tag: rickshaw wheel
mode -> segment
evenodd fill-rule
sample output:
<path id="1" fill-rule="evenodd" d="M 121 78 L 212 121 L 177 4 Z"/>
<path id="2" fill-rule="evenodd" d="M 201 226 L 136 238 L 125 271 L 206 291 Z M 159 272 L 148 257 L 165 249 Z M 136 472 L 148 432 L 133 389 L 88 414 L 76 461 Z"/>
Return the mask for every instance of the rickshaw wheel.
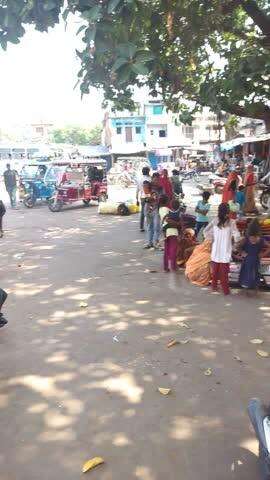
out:
<path id="1" fill-rule="evenodd" d="M 270 202 L 269 201 L 269 196 L 270 198 L 269 194 L 265 193 L 262 193 L 260 197 L 260 202 L 262 206 L 265 210 L 268 210 L 268 206 Z"/>
<path id="2" fill-rule="evenodd" d="M 36 202 L 32 196 L 27 196 L 29 197 L 24 198 L 23 202 L 26 207 L 29 208 L 33 208 Z"/>
<path id="3" fill-rule="evenodd" d="M 84 205 L 89 206 L 90 202 L 90 199 L 83 199 L 83 201 Z"/>
<path id="4" fill-rule="evenodd" d="M 108 201 L 107 200 L 107 195 L 105 194 L 101 194 L 98 199 L 98 201 L 99 203 L 104 202 Z"/>
<path id="5" fill-rule="evenodd" d="M 59 200 L 57 200 L 51 199 L 48 204 L 48 206 L 51 212 L 59 212 L 61 210 L 63 206 L 63 202 Z"/>

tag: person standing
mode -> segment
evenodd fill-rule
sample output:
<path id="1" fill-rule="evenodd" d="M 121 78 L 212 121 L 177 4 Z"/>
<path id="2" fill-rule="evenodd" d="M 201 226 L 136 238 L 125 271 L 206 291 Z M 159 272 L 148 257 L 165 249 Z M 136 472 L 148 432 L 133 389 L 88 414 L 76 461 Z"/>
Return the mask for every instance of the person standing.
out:
<path id="1" fill-rule="evenodd" d="M 10 198 L 11 207 L 14 208 L 16 207 L 16 203 L 17 183 L 17 175 L 15 170 L 12 170 L 10 165 L 9 163 L 6 165 L 7 169 L 4 173 L 4 181 L 6 189 Z"/>
<path id="2" fill-rule="evenodd" d="M 200 231 L 208 225 L 209 221 L 209 215 L 208 217 L 210 206 L 209 199 L 211 195 L 209 191 L 204 191 L 202 195 L 202 200 L 198 202 L 195 211 L 197 213 L 196 220 L 196 226 L 195 228 L 196 236 L 198 236 Z"/>
<path id="3" fill-rule="evenodd" d="M 147 229 L 147 242 L 144 248 L 147 249 L 157 249 L 159 245 L 160 229 L 159 205 L 159 198 L 156 192 L 152 191 L 150 197 L 145 199 L 145 214 Z"/>
<path id="4" fill-rule="evenodd" d="M 255 177 L 254 172 L 253 165 L 248 165 L 244 181 L 245 191 L 245 197 L 244 212 L 247 213 L 258 213 L 258 211 L 255 204 L 255 198 L 254 187 L 256 182 L 255 181 Z"/>
<path id="5" fill-rule="evenodd" d="M 8 295 L 1 287 L 0 289 L 0 328 L 1 328 L 7 324 L 8 322 L 4 316 L 2 312 L 2 307 L 4 304 L 8 296 Z"/>
<path id="6" fill-rule="evenodd" d="M 262 237 L 258 220 L 254 219 L 248 226 L 246 238 L 241 241 L 239 245 L 239 249 L 241 254 L 243 258 L 240 272 L 239 281 L 240 285 L 248 291 L 251 290 L 258 290 L 260 283 L 260 260 L 263 250 L 266 257 L 270 254 L 270 243 L 265 241 Z"/>
<path id="7" fill-rule="evenodd" d="M 177 261 L 178 239 L 179 232 L 181 225 L 179 214 L 179 202 L 174 201 L 174 207 L 177 207 L 173 213 L 172 211 L 172 218 L 170 218 L 169 200 L 167 196 L 163 195 L 160 199 L 160 203 L 159 214 L 162 227 L 165 236 L 164 247 L 164 254 L 163 263 L 165 272 L 169 272 L 171 267 L 172 271 L 177 271 Z M 174 220 L 174 216 L 178 209 L 177 216 L 179 220 Z"/>
<path id="8" fill-rule="evenodd" d="M 232 171 L 228 176 L 225 184 L 223 189 L 222 202 L 223 203 L 227 203 L 231 200 L 234 200 L 235 198 L 235 191 L 232 190 L 231 187 L 232 182 L 236 181 L 238 186 L 239 179 L 238 177 L 238 173 L 236 171 Z"/>
<path id="9" fill-rule="evenodd" d="M 137 205 L 141 204 L 140 221 L 140 231 L 143 232 L 145 231 L 144 227 L 145 215 L 145 195 L 143 186 L 144 182 L 151 182 L 150 172 L 150 168 L 148 167 L 143 167 L 142 172 L 142 176 L 138 182 L 137 181 L 137 186 L 136 197 Z"/>
<path id="10" fill-rule="evenodd" d="M 160 184 L 163 190 L 163 193 L 168 197 L 170 202 L 172 202 L 171 201 L 173 197 L 173 189 L 172 184 L 168 176 L 168 171 L 167 169 L 163 169 L 162 174 L 160 178 Z"/>
<path id="11" fill-rule="evenodd" d="M 183 191 L 182 182 L 179 177 L 179 171 L 175 169 L 172 171 L 171 184 L 172 182 L 173 193 L 176 198 L 183 194 Z"/>
<path id="12" fill-rule="evenodd" d="M 0 238 L 4 237 L 3 236 L 3 216 L 5 215 L 6 211 L 5 205 L 4 204 L 2 200 L 0 200 Z"/>
<path id="13" fill-rule="evenodd" d="M 204 235 L 205 237 L 210 234 L 213 236 L 213 241 L 211 254 L 212 268 L 212 287 L 213 291 L 217 291 L 218 287 L 218 283 L 220 280 L 224 295 L 228 295 L 230 293 L 229 284 L 229 269 L 232 252 L 232 238 L 237 242 L 240 237 L 235 221 L 229 218 L 230 214 L 229 204 L 225 203 L 220 203 L 218 211 L 218 218 L 214 219 L 204 230 Z"/>

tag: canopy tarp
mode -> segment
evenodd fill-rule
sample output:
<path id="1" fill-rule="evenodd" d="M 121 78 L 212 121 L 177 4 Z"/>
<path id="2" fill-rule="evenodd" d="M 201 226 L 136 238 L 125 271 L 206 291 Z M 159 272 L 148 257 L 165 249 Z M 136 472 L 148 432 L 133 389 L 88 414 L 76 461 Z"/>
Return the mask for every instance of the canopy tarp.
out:
<path id="1" fill-rule="evenodd" d="M 256 136 L 243 137 L 239 137 L 235 139 L 221 143 L 221 151 L 228 151 L 232 150 L 237 146 L 241 145 L 245 143 L 251 143 L 265 141 L 270 139 L 270 133 L 260 135 Z"/>

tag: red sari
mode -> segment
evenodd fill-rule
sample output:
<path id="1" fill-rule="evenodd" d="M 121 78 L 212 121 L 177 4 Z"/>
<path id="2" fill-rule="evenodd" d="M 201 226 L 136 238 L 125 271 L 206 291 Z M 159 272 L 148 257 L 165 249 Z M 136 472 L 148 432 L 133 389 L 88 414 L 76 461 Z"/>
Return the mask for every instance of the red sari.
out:
<path id="1" fill-rule="evenodd" d="M 231 172 L 228 177 L 226 182 L 224 186 L 222 198 L 222 203 L 227 203 L 231 200 L 234 200 L 235 196 L 235 192 L 232 190 L 231 189 L 231 185 L 232 181 L 238 181 L 238 176 L 237 172 Z"/>
<path id="2" fill-rule="evenodd" d="M 161 176 L 160 179 L 160 185 L 162 188 L 165 195 L 168 196 L 169 200 L 171 201 L 173 197 L 173 188 L 171 182 L 168 177 L 164 176 Z"/>

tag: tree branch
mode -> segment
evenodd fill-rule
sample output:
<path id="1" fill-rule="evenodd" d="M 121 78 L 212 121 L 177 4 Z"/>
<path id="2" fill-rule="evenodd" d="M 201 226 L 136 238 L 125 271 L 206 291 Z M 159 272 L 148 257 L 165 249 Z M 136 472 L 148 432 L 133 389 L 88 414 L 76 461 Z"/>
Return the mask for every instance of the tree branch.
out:
<path id="1" fill-rule="evenodd" d="M 260 8 L 256 0 L 228 0 L 224 2 L 222 10 L 224 14 L 229 14 L 234 13 L 232 12 L 240 6 L 253 21 L 256 26 L 260 29 L 265 38 L 262 40 L 267 48 L 270 43 L 270 15 L 267 15 L 265 11 Z"/>
<path id="2" fill-rule="evenodd" d="M 240 106 L 236 104 L 228 104 L 228 105 L 224 103 L 224 105 L 221 105 L 222 109 L 227 112 L 236 115 L 240 117 L 250 118 L 254 118 L 265 121 L 269 121 L 270 117 L 270 107 L 261 103 L 251 103 L 250 106 L 244 107 Z"/>
<path id="3" fill-rule="evenodd" d="M 265 37 L 270 37 L 270 16 L 265 13 L 262 9 L 260 9 L 256 1 L 254 0 L 245 0 L 241 2 L 241 5 L 244 10 L 248 15 L 260 29 Z"/>

